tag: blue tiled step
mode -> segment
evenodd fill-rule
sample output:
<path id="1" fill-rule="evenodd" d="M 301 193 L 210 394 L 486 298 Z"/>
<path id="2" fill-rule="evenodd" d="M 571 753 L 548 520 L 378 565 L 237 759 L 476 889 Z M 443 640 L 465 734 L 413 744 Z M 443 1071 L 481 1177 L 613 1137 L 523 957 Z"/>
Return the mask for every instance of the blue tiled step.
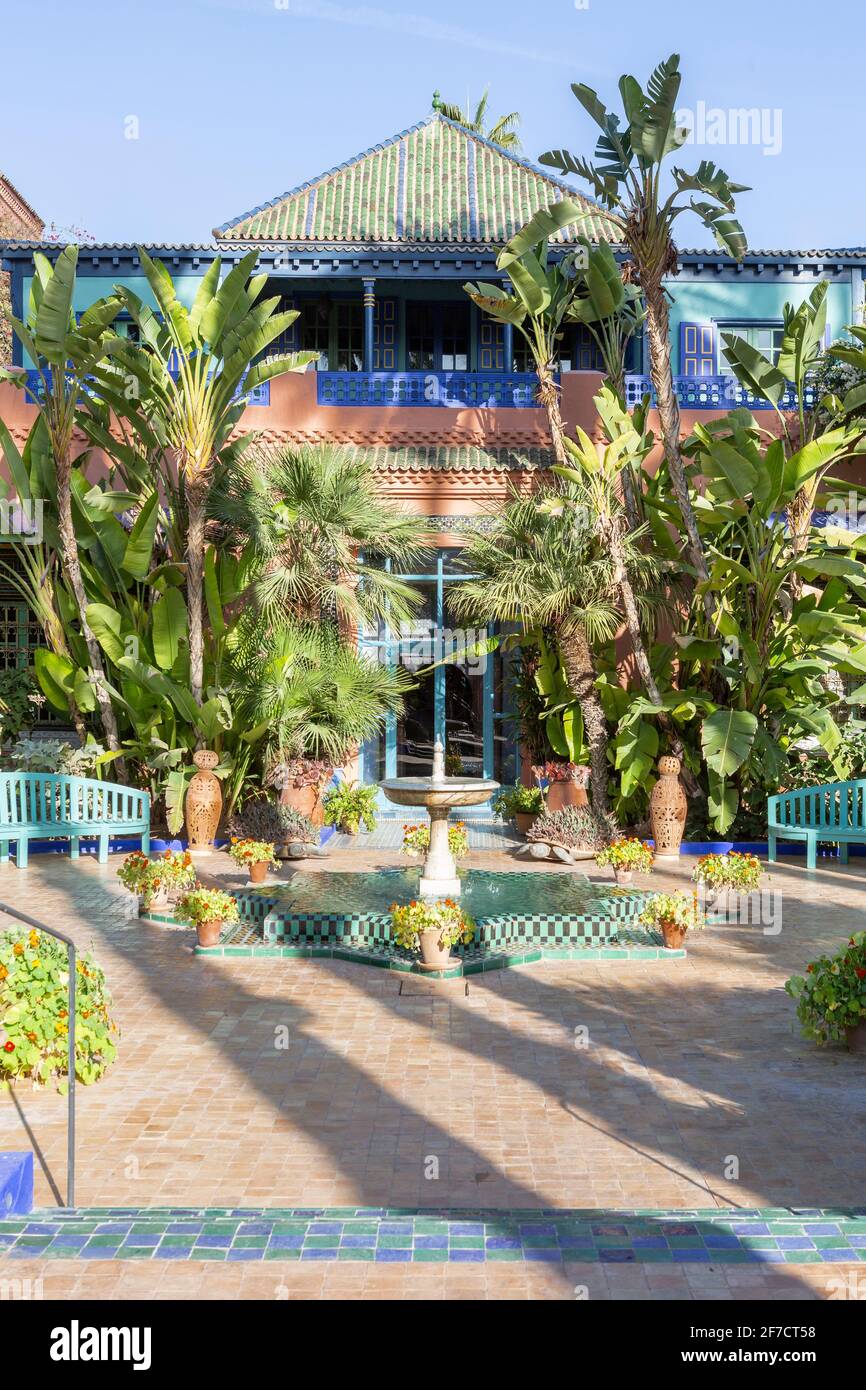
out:
<path id="1" fill-rule="evenodd" d="M 135 1259 L 258 1261 L 364 1260 L 393 1263 L 424 1262 L 475 1263 L 504 1260 L 568 1263 L 866 1263 L 866 1207 L 819 1209 L 574 1209 L 268 1208 L 161 1208 L 107 1207 L 35 1212 L 30 1216 L 0 1221 L 0 1253 L 15 1258 Z"/>
<path id="2" fill-rule="evenodd" d="M 0 1156 L 0 1218 L 29 1212 L 33 1204 L 33 1155 L 31 1151 L 1 1151 Z"/>

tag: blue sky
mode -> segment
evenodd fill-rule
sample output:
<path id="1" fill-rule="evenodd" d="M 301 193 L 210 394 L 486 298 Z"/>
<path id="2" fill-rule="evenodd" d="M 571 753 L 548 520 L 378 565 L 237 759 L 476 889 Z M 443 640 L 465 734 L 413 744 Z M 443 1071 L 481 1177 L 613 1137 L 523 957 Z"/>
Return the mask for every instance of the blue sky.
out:
<path id="1" fill-rule="evenodd" d="M 644 79 L 659 59 L 678 50 L 684 77 L 681 100 L 710 135 L 737 136 L 727 112 L 746 107 L 764 111 L 764 132 L 755 143 L 694 144 L 684 150 L 684 167 L 709 157 L 755 191 L 741 196 L 740 210 L 750 243 L 755 248 L 866 245 L 866 214 L 862 166 L 864 54 L 861 7 L 852 0 L 728 0 L 724 7 L 663 0 L 441 0 L 432 8 L 413 0 L 165 0 L 40 0 L 39 6 L 6 6 L 3 23 L 4 78 L 0 92 L 0 166 L 49 222 L 86 227 L 99 241 L 204 241 L 220 225 L 428 115 L 435 87 L 450 101 L 465 103 L 489 85 L 494 112 L 518 109 L 527 158 L 561 144 L 591 156 L 595 132 L 568 89 L 571 81 L 586 81 L 613 105 L 618 77 L 627 70 Z M 681 246 L 706 245 L 707 237 L 695 219 L 684 216 L 677 234 Z"/>

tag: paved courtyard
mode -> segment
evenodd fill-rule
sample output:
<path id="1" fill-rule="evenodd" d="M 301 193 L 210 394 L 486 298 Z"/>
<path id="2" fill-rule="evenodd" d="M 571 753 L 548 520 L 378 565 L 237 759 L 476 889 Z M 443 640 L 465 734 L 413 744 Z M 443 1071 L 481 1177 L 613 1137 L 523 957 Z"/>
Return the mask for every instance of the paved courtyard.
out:
<path id="1" fill-rule="evenodd" d="M 378 1207 L 664 1209 L 853 1207 L 864 1202 L 866 1168 L 866 1076 L 862 1058 L 803 1042 L 783 981 L 864 924 L 866 860 L 843 867 L 828 859 L 814 876 L 794 857 L 774 869 L 768 885 L 781 893 L 782 930 L 769 936 L 756 927 L 717 925 L 690 941 L 686 960 L 541 964 L 437 984 L 334 960 L 204 960 L 193 957 L 191 932 L 140 922 L 111 865 L 37 855 L 27 870 L 0 868 L 0 899 L 71 932 L 82 950 L 92 946 L 107 974 L 122 1031 L 119 1059 L 97 1086 L 79 1089 L 77 1205 L 108 1207 Z M 845 1266 L 534 1265 L 379 1265 L 249 1266 L 18 1259 L 15 1277 L 44 1277 L 45 1296 L 570 1297 L 583 1285 L 592 1297 L 822 1297 Z M 65 1100 L 21 1088 L 0 1096 L 0 1148 L 33 1148 L 37 1156 L 37 1206 L 57 1206 L 65 1184 Z M 336 848 L 326 860 L 307 862 L 303 871 L 396 864 L 395 851 Z M 651 886 L 684 885 L 693 860 L 653 877 Z M 501 850 L 473 854 L 475 867 L 517 867 Z M 201 869 L 231 881 L 233 867 L 224 856 L 211 856 Z"/>

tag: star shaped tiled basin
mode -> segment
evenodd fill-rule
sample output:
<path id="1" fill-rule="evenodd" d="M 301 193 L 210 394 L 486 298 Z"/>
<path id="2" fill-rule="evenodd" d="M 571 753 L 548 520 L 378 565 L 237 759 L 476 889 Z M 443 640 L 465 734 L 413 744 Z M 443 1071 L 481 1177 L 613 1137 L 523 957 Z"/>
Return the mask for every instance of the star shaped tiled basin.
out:
<path id="1" fill-rule="evenodd" d="M 474 941 L 464 952 L 468 955 L 514 945 L 532 945 L 545 949 L 600 945 L 615 941 L 620 926 L 634 925 L 644 903 L 644 893 L 593 883 L 579 873 L 466 871 L 461 874 L 461 905 L 478 927 Z M 261 924 L 265 942 L 309 941 L 377 946 L 390 938 L 390 904 L 410 901 L 417 897 L 418 882 L 415 870 L 392 869 L 368 873 L 296 871 L 289 882 L 260 891 L 247 891 L 237 895 L 242 920 Z"/>

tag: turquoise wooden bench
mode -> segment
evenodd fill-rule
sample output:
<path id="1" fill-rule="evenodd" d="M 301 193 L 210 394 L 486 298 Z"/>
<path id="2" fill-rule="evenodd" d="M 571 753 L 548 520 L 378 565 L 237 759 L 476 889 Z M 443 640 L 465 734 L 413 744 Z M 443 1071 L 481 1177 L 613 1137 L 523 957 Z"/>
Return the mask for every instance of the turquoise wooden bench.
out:
<path id="1" fill-rule="evenodd" d="M 69 840 L 71 858 L 78 859 L 80 838 L 99 837 L 98 862 L 107 863 L 110 835 L 140 836 L 142 851 L 149 854 L 150 836 L 150 795 L 140 790 L 93 779 L 45 773 L 0 772 L 0 862 L 8 862 L 10 842 L 17 844 L 16 864 L 20 869 L 28 864 L 28 844 L 31 839 L 51 838 Z"/>
<path id="2" fill-rule="evenodd" d="M 848 863 L 848 846 L 852 843 L 866 843 L 866 779 L 825 784 L 775 795 L 768 798 L 768 861 L 775 863 L 777 839 L 806 842 L 807 869 L 816 870 L 818 842 L 838 842 L 840 862 Z"/>

